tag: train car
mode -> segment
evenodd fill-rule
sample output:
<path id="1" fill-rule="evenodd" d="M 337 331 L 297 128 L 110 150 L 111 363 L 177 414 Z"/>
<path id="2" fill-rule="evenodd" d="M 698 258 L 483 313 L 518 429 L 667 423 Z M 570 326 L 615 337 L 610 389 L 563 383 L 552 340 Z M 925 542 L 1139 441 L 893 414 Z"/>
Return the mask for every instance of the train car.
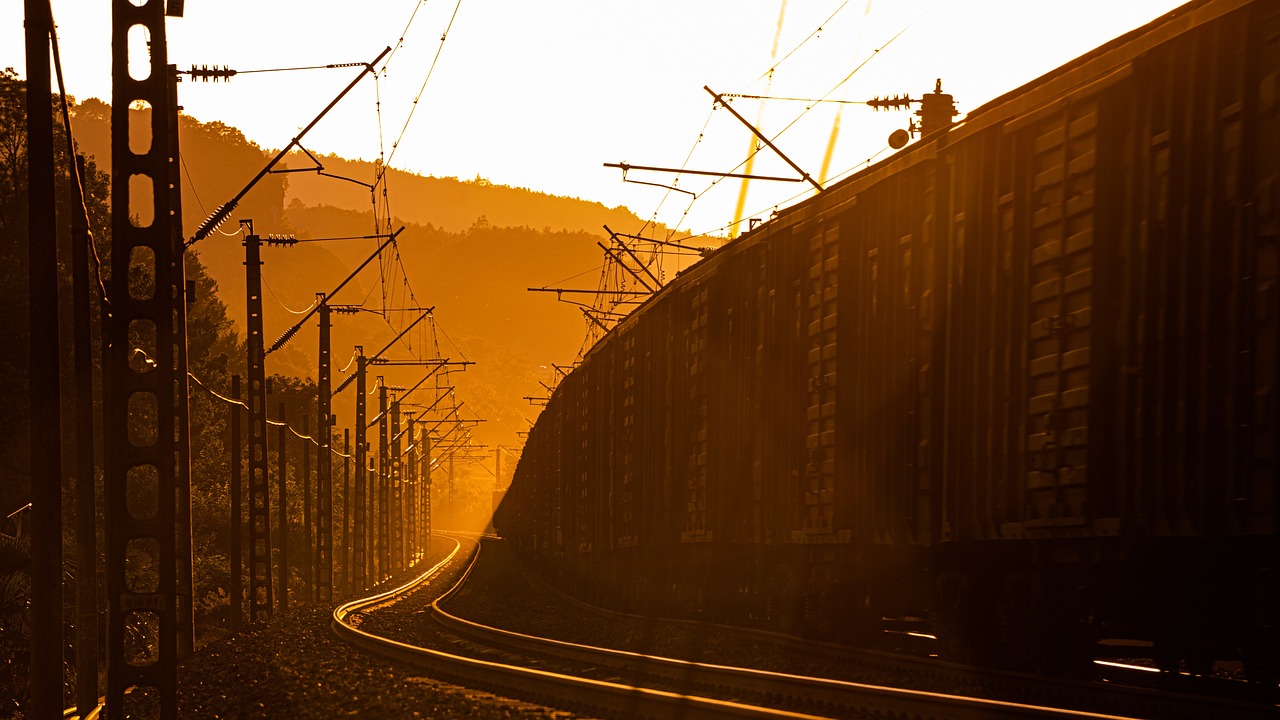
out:
<path id="1" fill-rule="evenodd" d="M 1262 0 L 1195 1 L 977 109 L 961 121 L 776 216 L 678 276 L 611 331 L 559 385 L 532 431 L 495 524 L 527 560 L 585 599 L 620 609 L 737 623 L 873 647 L 893 627 L 935 636 L 942 656 L 1056 672 L 1079 672 L 1110 641 L 1147 643 L 1162 665 L 1206 673 L 1216 659 L 1242 659 L 1251 678 L 1274 682 L 1280 674 L 1277 504 L 1277 326 L 1280 304 L 1280 5 Z"/>

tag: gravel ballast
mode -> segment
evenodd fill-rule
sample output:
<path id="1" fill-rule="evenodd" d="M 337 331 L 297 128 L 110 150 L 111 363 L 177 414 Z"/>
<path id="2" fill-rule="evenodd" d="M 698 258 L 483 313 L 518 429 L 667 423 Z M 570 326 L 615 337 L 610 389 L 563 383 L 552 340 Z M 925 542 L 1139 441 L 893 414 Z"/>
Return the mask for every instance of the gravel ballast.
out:
<path id="1" fill-rule="evenodd" d="M 286 718 L 302 720 L 338 718 L 476 718 L 480 720 L 515 718 L 568 720 L 577 716 L 554 709 L 510 699 L 437 680 L 421 669 L 352 648 L 337 638 L 330 628 L 333 606 L 302 606 L 266 622 L 256 623 L 203 648 L 179 665 L 179 716 L 186 718 Z M 434 552 L 417 566 L 417 573 L 433 566 L 453 546 L 439 541 Z M 413 572 L 384 584 L 388 589 L 409 580 Z"/>

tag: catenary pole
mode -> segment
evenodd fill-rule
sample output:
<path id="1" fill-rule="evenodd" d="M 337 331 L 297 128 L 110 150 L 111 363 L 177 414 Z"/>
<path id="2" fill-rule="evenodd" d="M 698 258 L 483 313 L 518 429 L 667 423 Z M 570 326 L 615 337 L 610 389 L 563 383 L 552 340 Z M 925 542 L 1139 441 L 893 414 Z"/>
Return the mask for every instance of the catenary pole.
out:
<path id="1" fill-rule="evenodd" d="M 243 614 L 242 564 L 243 560 L 242 537 L 243 530 L 242 511 L 242 451 L 241 406 L 236 402 L 229 404 L 230 452 L 230 486 L 229 490 L 231 509 L 230 560 L 231 628 L 235 629 L 241 626 Z M 239 402 L 241 393 L 241 377 L 236 373 L 231 380 L 231 398 Z"/>
<path id="2" fill-rule="evenodd" d="M 48 0 L 25 0 L 27 138 L 28 166 L 27 170 L 29 233 L 29 375 L 31 436 L 30 449 L 31 524 L 31 602 L 30 709 L 33 717 L 42 720 L 60 716 L 62 680 L 62 482 L 60 417 L 59 338 L 55 207 L 55 184 L 50 52 L 52 19 Z"/>

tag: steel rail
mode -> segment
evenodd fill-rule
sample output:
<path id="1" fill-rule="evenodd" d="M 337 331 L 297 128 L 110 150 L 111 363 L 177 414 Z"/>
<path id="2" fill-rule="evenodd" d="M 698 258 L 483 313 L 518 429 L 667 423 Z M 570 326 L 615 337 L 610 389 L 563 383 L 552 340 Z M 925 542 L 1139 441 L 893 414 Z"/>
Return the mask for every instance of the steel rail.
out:
<path id="1" fill-rule="evenodd" d="M 1260 720 L 1278 717 L 1276 709 L 1270 705 L 1159 690 L 1115 683 L 1065 679 L 1023 672 L 978 667 L 937 659 L 920 657 L 880 650 L 868 650 L 771 631 L 675 618 L 661 618 L 662 622 L 692 628 L 714 628 L 786 650 L 799 651 L 840 664 L 882 674 L 928 678 L 939 683 L 973 688 L 995 695 L 1019 695 L 1029 702 L 1074 704 L 1077 710 L 1103 712 L 1110 708 L 1124 708 L 1123 712 L 1136 713 L 1140 709 L 1144 716 L 1155 718 L 1179 717 L 1183 720 Z M 522 566 L 521 573 L 525 580 L 584 612 L 627 621 L 651 621 L 655 618 L 616 611 L 588 604 L 561 592 Z"/>
<path id="2" fill-rule="evenodd" d="M 399 595 L 414 589 L 437 573 L 456 556 L 461 549 L 461 544 L 455 538 L 447 538 L 455 543 L 454 549 L 441 561 L 404 585 L 379 593 L 347 602 L 337 607 L 333 612 L 332 627 L 341 635 L 340 627 L 355 630 L 346 620 L 355 613 L 366 611 L 394 599 Z"/>
<path id="3" fill-rule="evenodd" d="M 735 698 L 762 697 L 782 703 L 802 704 L 841 716 L 894 716 L 904 713 L 917 718 L 1057 718 L 1115 720 L 1117 716 L 885 687 L 741 668 L 705 664 L 557 641 L 494 628 L 458 618 L 439 607 L 462 587 L 479 557 L 479 544 L 457 582 L 431 603 L 435 617 L 450 631 L 495 646 L 653 677 L 683 686 L 691 684 Z M 351 615 L 393 600 L 396 596 L 412 588 L 456 556 L 457 548 L 447 559 L 416 580 L 400 588 L 342 606 L 334 612 L 334 630 L 351 644 L 403 661 L 427 666 L 466 684 L 514 694 L 547 704 L 564 706 L 566 698 L 574 698 L 576 707 L 644 715 L 670 715 L 674 710 L 698 717 L 733 717 L 801 718 L 818 716 L 692 694 L 573 676 L 568 674 L 472 658 L 400 642 L 360 630 L 347 620 Z"/>
<path id="4" fill-rule="evenodd" d="M 610 668 L 618 673 L 656 678 L 683 686 L 692 685 L 738 698 L 757 697 L 782 700 L 782 704 L 812 704 L 837 717 L 891 717 L 901 714 L 919 718 L 996 719 L 1003 718 L 1043 718 L 1117 720 L 1129 717 L 924 691 L 911 690 L 747 668 L 701 663 L 562 641 L 505 630 L 460 618 L 439 607 L 461 587 L 470 571 L 469 566 L 462 580 L 432 604 L 435 619 L 454 633 L 491 646 L 544 657 L 551 656 L 572 662 Z"/>
<path id="5" fill-rule="evenodd" d="M 817 720 L 817 716 L 757 707 L 743 704 L 577 677 L 529 668 L 470 658 L 401 642 L 361 630 L 351 622 L 352 616 L 392 601 L 404 593 L 415 588 L 453 559 L 460 549 L 456 548 L 449 556 L 422 575 L 398 588 L 347 603 L 335 609 L 331 625 L 335 633 L 349 644 L 393 659 L 429 668 L 446 677 L 474 687 L 489 688 L 551 706 L 564 706 L 567 698 L 574 698 L 574 705 L 595 712 L 621 713 L 641 717 L 668 716 L 719 719 L 763 718 L 773 720 Z M 465 580 L 478 554 L 478 549 L 459 581 L 441 596 L 446 597 L 456 591 Z"/>

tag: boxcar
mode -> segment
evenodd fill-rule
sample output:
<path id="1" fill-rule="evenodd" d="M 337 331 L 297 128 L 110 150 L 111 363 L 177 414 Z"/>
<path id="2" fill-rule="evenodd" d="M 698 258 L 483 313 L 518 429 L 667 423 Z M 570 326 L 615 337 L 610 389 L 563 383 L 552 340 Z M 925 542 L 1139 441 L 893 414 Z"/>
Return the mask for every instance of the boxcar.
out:
<path id="1" fill-rule="evenodd" d="M 1058 671 L 1082 667 L 1108 639 L 1147 640 L 1162 663 L 1204 671 L 1214 659 L 1242 658 L 1252 678 L 1276 680 L 1280 599 L 1277 589 L 1277 322 L 1280 312 L 1280 4 L 1262 0 L 1196 1 L 986 105 L 949 128 L 787 210 L 680 275 L 611 331 L 559 385 L 532 431 L 495 525 L 524 556 L 582 598 L 617 608 L 737 623 L 874 646 L 891 628 L 928 628 L 943 656 Z"/>

